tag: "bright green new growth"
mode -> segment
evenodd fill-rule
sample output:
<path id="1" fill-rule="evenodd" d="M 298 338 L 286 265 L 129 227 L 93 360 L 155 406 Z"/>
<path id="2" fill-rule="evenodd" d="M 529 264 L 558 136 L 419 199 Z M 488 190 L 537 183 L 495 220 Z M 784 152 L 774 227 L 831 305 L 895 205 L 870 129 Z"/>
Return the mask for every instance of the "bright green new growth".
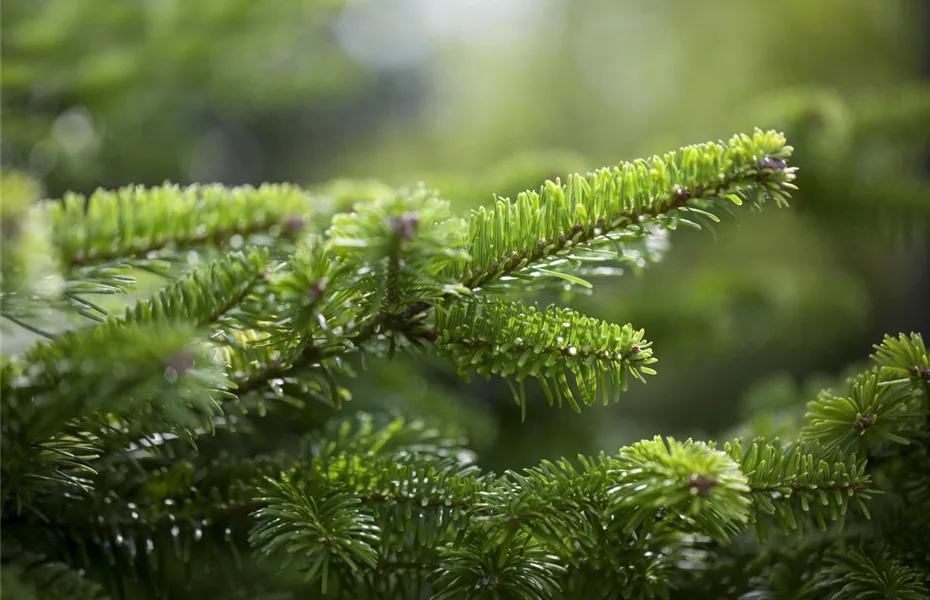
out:
<path id="1" fill-rule="evenodd" d="M 729 205 L 751 201 L 758 207 L 768 198 L 780 205 L 787 205 L 788 190 L 793 189 L 794 169 L 785 167 L 792 150 L 780 133 L 756 131 L 752 136 L 736 135 L 727 142 L 695 145 L 646 160 L 635 161 L 581 175 L 570 175 L 565 185 L 548 180 L 539 191 L 522 192 L 514 202 L 499 198 L 493 210 L 480 209 L 471 216 L 468 229 L 468 250 L 473 262 L 455 274 L 470 288 L 492 288 L 514 278 L 559 277 L 573 283 L 586 284 L 564 272 L 569 266 L 574 273 L 580 264 L 622 258 L 627 244 L 660 228 L 676 229 L 680 224 L 699 228 L 719 221 L 713 210 L 727 210 Z"/>
<path id="2" fill-rule="evenodd" d="M 284 575 L 267 577 L 267 592 L 288 584 L 325 598 L 777 598 L 786 589 L 796 598 L 929 598 L 919 571 L 930 568 L 928 482 L 907 476 L 914 469 L 930 470 L 928 403 L 930 363 L 920 334 L 886 338 L 873 357 L 876 367 L 854 378 L 844 393 L 825 392 L 811 402 L 796 441 L 756 438 L 718 444 L 656 437 L 609 454 L 546 462 L 518 472 L 482 473 L 458 432 L 413 419 L 347 415 L 287 438 L 261 437 L 322 407 L 339 410 L 351 396 L 344 385 L 360 362 L 404 351 L 438 353 L 462 375 L 502 376 L 525 412 L 537 395 L 524 384 L 534 378 L 552 407 L 615 403 L 632 377 L 644 382 L 657 358 L 642 329 L 587 317 L 569 308 L 522 303 L 514 295 L 548 286 L 570 289 L 655 258 L 660 237 L 680 226 L 710 226 L 735 205 L 785 204 L 794 178 L 790 148 L 778 132 L 755 132 L 552 182 L 461 219 L 430 190 L 371 189 L 373 197 L 348 204 L 291 186 L 131 188 L 14 208 L 49 227 L 31 229 L 22 242 L 55 249 L 61 297 L 38 296 L 18 283 L 50 272 L 21 252 L 4 253 L 3 317 L 25 325 L 40 338 L 22 352 L 3 357 L 0 453 L 4 547 L 3 578 L 41 594 L 94 597 L 128 598 L 138 584 L 151 596 L 169 595 L 168 579 L 241 560 L 246 544 Z M 813 528 L 825 533 L 802 550 L 780 543 L 785 533 L 809 534 Z M 24 307 L 82 319 L 24 321 Z M 129 307 L 111 299 L 128 292 L 137 296 Z M 828 566 L 813 570 L 811 557 Z"/>

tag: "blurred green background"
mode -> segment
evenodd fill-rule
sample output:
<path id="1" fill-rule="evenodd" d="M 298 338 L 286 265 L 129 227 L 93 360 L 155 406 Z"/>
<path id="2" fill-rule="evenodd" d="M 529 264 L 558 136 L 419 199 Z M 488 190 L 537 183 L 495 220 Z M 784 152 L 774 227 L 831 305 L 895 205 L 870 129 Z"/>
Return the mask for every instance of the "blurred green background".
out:
<path id="1" fill-rule="evenodd" d="M 524 424 L 501 380 L 462 382 L 430 356 L 376 364 L 350 386 L 356 396 L 350 408 L 388 408 L 463 424 L 483 464 L 496 469 L 528 465 L 542 458 L 609 450 L 655 433 L 717 437 L 729 432 L 752 411 L 801 402 L 849 363 L 864 359 L 884 332 L 930 330 L 930 263 L 927 250 L 930 215 L 927 144 L 930 140 L 929 3 L 919 0 L 785 0 L 780 2 L 603 0 L 131 0 L 3 0 L 0 64 L 3 168 L 25 169 L 44 184 L 48 197 L 132 183 L 291 181 L 349 200 L 367 189 L 346 179 L 400 186 L 423 181 L 454 201 L 461 211 L 539 185 L 543 180 L 761 127 L 783 129 L 796 149 L 800 191 L 788 210 L 771 209 L 722 224 L 716 234 L 676 231 L 662 260 L 640 272 L 598 282 L 594 295 L 570 300 L 590 315 L 643 327 L 655 344 L 659 374 L 609 407 L 593 406 L 580 415 L 548 407 L 537 393 Z M 565 302 L 566 298 L 542 296 L 539 302 Z"/>

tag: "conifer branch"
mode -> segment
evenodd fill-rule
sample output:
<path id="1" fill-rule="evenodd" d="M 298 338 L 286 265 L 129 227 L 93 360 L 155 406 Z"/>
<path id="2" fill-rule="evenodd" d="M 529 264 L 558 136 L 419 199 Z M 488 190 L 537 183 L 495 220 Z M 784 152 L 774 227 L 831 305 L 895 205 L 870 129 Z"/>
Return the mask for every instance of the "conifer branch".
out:
<path id="1" fill-rule="evenodd" d="M 73 267 L 139 258 L 150 258 L 153 253 L 168 249 L 176 251 L 202 244 L 221 245 L 238 235 L 243 237 L 259 233 L 277 234 L 298 231 L 304 228 L 312 207 L 309 196 L 296 186 L 264 184 L 258 188 L 247 186 L 229 188 L 216 184 L 187 186 L 167 185 L 159 187 L 128 186 L 114 191 L 99 190 L 87 198 L 70 192 L 59 202 L 49 204 L 48 210 L 52 220 L 52 240 L 63 257 Z"/>
<path id="2" fill-rule="evenodd" d="M 839 396 L 825 390 L 813 401 L 808 404 L 807 424 L 801 433 L 803 439 L 818 439 L 826 443 L 828 447 L 838 447 L 844 451 L 864 453 L 867 449 L 883 442 L 907 444 L 917 435 L 927 418 L 927 402 L 908 385 L 883 385 L 878 368 L 871 371 L 860 374 L 849 382 L 847 394 Z"/>
<path id="3" fill-rule="evenodd" d="M 756 130 L 755 134 L 734 136 L 728 143 L 709 143 L 686 147 L 678 151 L 581 175 L 571 175 L 566 184 L 549 181 L 540 190 L 521 193 L 515 202 L 499 198 L 493 210 L 480 209 L 473 213 L 468 228 L 468 250 L 473 262 L 466 268 L 454 273 L 467 288 L 486 288 L 507 277 L 527 271 L 553 275 L 540 270 L 555 258 L 578 246 L 614 242 L 621 246 L 629 238 L 635 239 L 650 233 L 650 227 L 676 228 L 678 224 L 697 225 L 691 218 L 705 222 L 718 220 L 708 209 L 725 208 L 728 201 L 738 205 L 751 198 L 758 207 L 766 197 L 774 199 L 778 205 L 786 204 L 787 190 L 793 189 L 794 170 L 785 163 L 792 151 L 780 134 Z"/>
<path id="4" fill-rule="evenodd" d="M 252 540 L 271 554 L 278 552 L 264 541 L 274 539 L 268 527 L 287 527 L 295 532 L 308 517 L 309 498 L 293 495 L 308 491 L 323 502 L 338 491 L 338 503 L 371 516 L 372 536 L 358 551 L 376 551 L 378 570 L 402 562 L 409 569 L 444 571 L 451 556 L 475 569 L 470 580 L 501 575 L 494 562 L 474 561 L 481 555 L 502 556 L 504 561 L 523 561 L 539 551 L 560 567 L 591 568 L 603 575 L 646 551 L 658 552 L 671 571 L 693 544 L 689 537 L 696 531 L 724 542 L 732 540 L 754 522 L 764 531 L 763 519 L 771 514 L 783 524 L 799 527 L 798 515 L 811 514 L 820 525 L 842 518 L 849 500 L 858 506 L 870 497 L 863 461 L 839 461 L 816 445 L 784 446 L 757 441 L 744 453 L 738 441 L 718 452 L 712 445 L 655 438 L 632 446 L 611 457 L 580 458 L 580 469 L 568 461 L 546 462 L 525 471 L 481 476 L 470 463 L 442 457 L 431 443 L 410 454 L 411 446 L 387 444 L 376 440 L 395 437 L 390 431 L 416 431 L 423 426 L 395 421 L 380 429 L 363 420 L 361 429 L 338 423 L 329 428 L 333 442 L 316 441 L 316 456 L 266 488 Z M 307 564 L 352 557 L 336 543 L 307 555 Z M 630 587 L 647 585 L 635 569 L 626 574 Z M 414 525 L 418 542 L 398 547 L 396 540 L 408 538 Z M 439 554 L 435 551 L 454 539 L 458 542 Z M 299 497 L 302 508 L 285 509 Z M 521 559 L 515 548 L 530 552 Z M 520 568 L 532 571 L 531 561 Z"/>
<path id="5" fill-rule="evenodd" d="M 519 388 L 514 388 L 515 399 L 525 412 L 526 398 L 522 382 L 527 376 L 539 379 L 550 405 L 562 406 L 563 398 L 577 412 L 581 410 L 565 372 L 572 373 L 577 392 L 586 406 L 600 399 L 605 405 L 627 388 L 627 373 L 644 382 L 643 375 L 656 373 L 648 366 L 657 360 L 652 356 L 651 343 L 645 340 L 643 331 L 634 331 L 630 324 L 622 326 L 591 319 L 568 309 L 552 307 L 542 310 L 535 306 L 476 301 L 459 303 L 448 309 L 437 311 L 435 319 L 437 350 L 451 360 L 464 377 L 472 368 L 485 377 L 492 373 L 516 378 Z"/>
<path id="6" fill-rule="evenodd" d="M 51 341 L 41 343 L 1 367 L 3 450 L 17 459 L 2 463 L 4 503 L 13 499 L 18 512 L 35 509 L 37 497 L 54 491 L 59 486 L 88 489 L 100 438 L 152 435 L 164 430 L 191 437 L 200 428 L 211 430 L 228 382 L 206 343 L 191 344 L 197 332 L 185 326 L 136 328 L 111 323 L 66 333 Z"/>
<path id="7" fill-rule="evenodd" d="M 251 249 L 245 253 L 234 252 L 184 276 L 152 297 L 126 310 L 121 322 L 134 325 L 167 324 L 185 321 L 200 327 L 215 325 L 234 310 L 237 327 L 252 325 L 269 315 L 254 313 L 262 307 L 252 306 L 253 314 L 243 311 L 241 305 L 248 295 L 254 291 L 258 283 L 268 276 L 271 269 L 267 249 Z"/>
<path id="8" fill-rule="evenodd" d="M 725 445 L 724 450 L 740 463 L 742 472 L 746 474 L 756 510 L 755 522 L 758 534 L 763 538 L 772 531 L 773 525 L 782 530 L 800 530 L 809 515 L 821 530 L 825 529 L 828 521 L 836 521 L 845 516 L 849 503 L 867 517 L 869 513 L 865 503 L 877 493 L 871 486 L 871 477 L 866 471 L 866 461 L 851 455 L 843 455 L 824 448 L 817 442 L 781 444 L 776 441 L 768 443 L 763 440 L 752 440 L 744 443 L 738 440 Z"/>
<path id="9" fill-rule="evenodd" d="M 247 540 L 258 553 L 302 573 L 312 585 L 340 597 L 410 595 L 421 584 L 438 599 L 481 593 L 518 598 L 661 597 L 684 588 L 728 551 L 737 558 L 772 546 L 773 533 L 832 527 L 812 556 L 833 556 L 842 541 L 861 541 L 870 503 L 890 485 L 889 503 L 870 507 L 884 528 L 889 512 L 922 523 L 926 516 L 886 509 L 895 502 L 921 504 L 929 497 L 925 480 L 908 476 L 928 463 L 930 360 L 920 335 L 888 337 L 875 349 L 875 368 L 854 378 L 844 393 L 825 392 L 809 404 L 801 442 L 759 438 L 716 444 L 656 437 L 606 455 L 540 462 L 535 467 L 497 474 L 480 470 L 460 433 L 407 418 L 336 420 L 285 449 L 242 447 L 230 456 L 210 433 L 229 440 L 252 432 L 268 409 L 320 400 L 336 408 L 350 396 L 340 380 L 354 375 L 351 358 L 427 349 L 448 358 L 461 375 L 504 376 L 525 412 L 525 379 L 536 378 L 552 406 L 615 401 L 631 377 L 644 381 L 656 359 L 643 331 L 590 318 L 566 308 L 530 305 L 490 296 L 499 290 L 524 291 L 559 280 L 564 286 L 590 286 L 582 277 L 609 273 L 617 262 L 645 263 L 677 226 L 712 226 L 729 204 L 785 203 L 794 178 L 790 148 L 780 134 L 759 131 L 716 144 L 704 144 L 558 181 L 473 213 L 467 224 L 430 190 L 371 188 L 366 202 L 338 201 L 347 211 L 331 217 L 331 198 L 311 207 L 309 195 L 292 186 L 128 188 L 44 204 L 2 223 L 51 222 L 50 233 L 18 240 L 44 241 L 64 258 L 66 303 L 99 322 L 43 341 L 0 365 L 3 527 L 17 541 L 34 541 L 44 563 L 63 558 L 69 568 L 87 567 L 118 598 L 131 577 L 156 583 L 208 556 L 234 555 Z M 926 561 L 901 549 L 918 538 L 904 536 L 883 554 L 832 560 L 822 574 L 808 568 L 794 571 L 799 584 L 827 597 L 847 591 L 925 598 L 915 574 Z M 123 292 L 133 281 L 128 268 L 141 265 L 174 281 L 118 315 L 83 295 Z M 753 567 L 732 580 L 738 591 L 766 591 L 768 570 Z M 196 248 L 205 264 L 180 273 L 163 265 Z M 52 307 L 26 286 L 15 299 Z M 858 537 L 840 532 L 852 522 Z M 314 229 L 323 214 L 330 228 Z M 907 454 L 890 451 L 907 442 Z M 117 567 L 101 570 L 98 558 Z"/>
<path id="10" fill-rule="evenodd" d="M 40 598 L 44 600 L 108 600 L 101 585 L 87 578 L 84 572 L 78 571 L 59 561 L 50 561 L 44 556 L 24 550 L 16 544 L 15 550 L 5 549 L 5 554 L 15 557 L 12 561 L 0 567 L 0 580 L 4 596 L 15 598 Z"/>
<path id="11" fill-rule="evenodd" d="M 827 600 L 844 600 L 848 598 L 893 598 L 899 600 L 930 600 L 930 589 L 924 586 L 928 574 L 921 574 L 895 560 L 887 549 L 865 552 L 860 548 L 851 548 L 835 552 L 828 556 L 825 567 L 818 575 L 815 589 L 825 590 Z"/>
<path id="12" fill-rule="evenodd" d="M 877 351 L 871 355 L 872 360 L 880 366 L 883 375 L 887 375 L 888 384 L 905 380 L 930 386 L 930 357 L 921 334 L 912 332 L 909 336 L 902 334 L 896 338 L 886 335 L 882 343 L 874 346 Z"/>

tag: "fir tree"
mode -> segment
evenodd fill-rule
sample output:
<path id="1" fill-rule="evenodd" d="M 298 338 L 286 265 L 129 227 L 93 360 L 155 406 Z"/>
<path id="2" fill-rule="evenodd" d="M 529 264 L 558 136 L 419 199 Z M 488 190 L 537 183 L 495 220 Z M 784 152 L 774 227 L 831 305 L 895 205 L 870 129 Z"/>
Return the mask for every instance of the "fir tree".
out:
<path id="1" fill-rule="evenodd" d="M 541 463 L 531 469 L 493 473 L 480 470 L 459 430 L 412 416 L 349 411 L 346 383 L 358 369 L 401 353 L 441 355 L 462 375 L 504 378 L 523 412 L 538 393 L 557 411 L 621 402 L 624 391 L 653 377 L 657 357 L 646 333 L 630 324 L 606 323 L 565 307 L 528 301 L 538 290 L 587 288 L 620 265 L 654 259 L 665 236 L 679 227 L 714 228 L 723 214 L 774 204 L 785 208 L 796 175 L 783 134 L 759 131 L 553 181 L 462 218 L 433 190 L 368 186 L 328 198 L 290 185 L 129 187 L 41 202 L 35 184 L 14 172 L 3 175 L 2 317 L 35 334 L 34 344 L 4 349 L 0 385 L 3 592 L 12 598 L 153 598 L 209 591 L 231 597 L 578 599 L 582 598 L 930 598 L 926 578 L 930 570 L 930 361 L 922 336 L 914 332 L 877 339 L 871 367 L 811 399 L 804 415 L 785 414 L 781 440 L 752 426 L 722 443 L 656 436 L 610 453 Z"/>

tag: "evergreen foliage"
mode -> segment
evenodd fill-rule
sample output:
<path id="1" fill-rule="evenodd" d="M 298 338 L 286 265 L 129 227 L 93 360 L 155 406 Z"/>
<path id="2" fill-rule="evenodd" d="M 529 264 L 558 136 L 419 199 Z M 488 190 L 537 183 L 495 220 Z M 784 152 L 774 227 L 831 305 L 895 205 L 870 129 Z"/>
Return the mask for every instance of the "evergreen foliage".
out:
<path id="1" fill-rule="evenodd" d="M 642 329 L 592 318 L 565 307 L 530 304 L 519 297 L 542 289 L 583 290 L 627 264 L 643 267 L 663 250 L 665 236 L 680 226 L 713 230 L 723 213 L 786 203 L 795 179 L 791 148 L 777 131 L 757 131 L 550 182 L 461 218 L 432 190 L 367 187 L 370 197 L 344 202 L 287 185 L 130 187 L 37 202 L 38 190 L 18 174 L 3 175 L 3 318 L 37 336 L 28 349 L 4 353 L 0 381 L 3 592 L 11 598 L 154 598 L 179 594 L 176 583 L 201 591 L 218 571 L 228 580 L 223 597 L 572 599 L 576 598 L 930 598 L 930 358 L 920 333 L 888 336 L 875 346 L 871 368 L 810 400 L 806 414 L 782 426 L 782 440 L 753 431 L 723 443 L 657 436 L 607 454 L 543 462 L 525 470 L 494 473 L 480 470 L 460 431 L 405 415 L 349 413 L 346 381 L 370 361 L 404 353 L 434 353 L 464 376 L 504 377 L 524 413 L 530 405 L 526 380 L 533 379 L 554 408 L 620 402 L 631 378 L 645 384 L 659 355 Z M 277 423 L 300 420 L 301 431 L 279 436 Z"/>

